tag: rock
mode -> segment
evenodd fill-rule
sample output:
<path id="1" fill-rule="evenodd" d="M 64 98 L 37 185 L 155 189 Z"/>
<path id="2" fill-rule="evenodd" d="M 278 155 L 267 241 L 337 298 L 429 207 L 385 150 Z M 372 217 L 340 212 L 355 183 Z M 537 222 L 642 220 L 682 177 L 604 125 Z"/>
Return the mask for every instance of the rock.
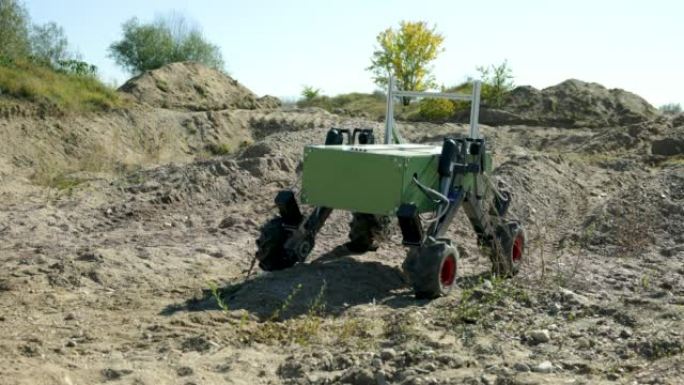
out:
<path id="1" fill-rule="evenodd" d="M 102 376 L 104 377 L 105 381 L 113 381 L 121 379 L 122 377 L 131 373 L 132 373 L 132 371 L 128 369 L 118 369 L 120 370 L 110 368 L 106 368 L 101 371 Z"/>
<path id="2" fill-rule="evenodd" d="M 192 368 L 186 366 L 182 366 L 182 367 L 177 368 L 176 372 L 178 376 L 183 377 L 188 376 L 193 374 L 194 372 Z"/>
<path id="3" fill-rule="evenodd" d="M 620 378 L 619 374 L 614 372 L 611 372 L 606 375 L 606 378 L 611 381 L 616 381 Z"/>
<path id="4" fill-rule="evenodd" d="M 482 374 L 481 378 L 481 382 L 485 385 L 495 385 L 497 382 L 497 376 L 492 374 Z"/>
<path id="5" fill-rule="evenodd" d="M 653 141 L 651 147 L 651 152 L 653 155 L 672 156 L 680 155 L 684 154 L 684 138 L 664 138 L 662 139 Z"/>
<path id="6" fill-rule="evenodd" d="M 357 367 L 349 368 L 345 373 L 343 373 L 340 379 L 340 383 L 343 383 L 355 385 L 376 385 L 376 380 L 374 375 L 369 369 Z"/>
<path id="7" fill-rule="evenodd" d="M 587 338 L 582 337 L 582 338 L 577 339 L 577 347 L 580 349 L 586 349 L 591 348 L 592 344 L 591 340 L 590 340 Z"/>
<path id="8" fill-rule="evenodd" d="M 416 375 L 416 371 L 412 369 L 406 369 L 397 373 L 395 377 L 395 381 L 402 382 L 406 380 L 415 376 Z"/>
<path id="9" fill-rule="evenodd" d="M 588 298 L 582 295 L 576 293 L 568 289 L 560 288 L 559 291 L 562 300 L 568 304 L 583 307 L 587 307 L 591 304 Z"/>
<path id="10" fill-rule="evenodd" d="M 531 371 L 530 366 L 524 363 L 517 363 L 513 365 L 514 370 L 515 370 L 519 372 L 529 372 Z"/>
<path id="11" fill-rule="evenodd" d="M 534 372 L 541 373 L 551 373 L 554 369 L 554 368 L 553 364 L 549 361 L 543 361 L 537 365 L 532 368 L 533 373 Z"/>
<path id="12" fill-rule="evenodd" d="M 380 351 L 380 356 L 384 361 L 393 360 L 397 355 L 397 351 L 392 348 L 385 348 Z"/>
<path id="13" fill-rule="evenodd" d="M 624 339 L 631 338 L 633 334 L 632 333 L 630 330 L 626 329 L 622 329 L 619 336 Z"/>
<path id="14" fill-rule="evenodd" d="M 223 229 L 230 228 L 234 226 L 238 223 L 237 219 L 233 217 L 226 217 L 219 223 L 218 228 Z"/>
<path id="15" fill-rule="evenodd" d="M 534 330 L 529 333 L 528 338 L 533 344 L 537 344 L 546 343 L 550 341 L 551 339 L 549 330 L 541 329 L 539 330 Z"/>
<path id="16" fill-rule="evenodd" d="M 381 370 L 379 370 L 379 371 L 375 373 L 375 377 L 377 385 L 388 385 L 385 372 Z"/>
<path id="17" fill-rule="evenodd" d="M 446 366 L 453 369 L 457 369 L 463 367 L 465 364 L 465 360 L 459 356 L 454 354 L 441 354 L 436 357 L 436 360 Z"/>
<path id="18" fill-rule="evenodd" d="M 482 289 L 489 291 L 491 291 L 495 288 L 494 287 L 491 281 L 486 279 L 485 279 L 481 285 Z"/>
<path id="19" fill-rule="evenodd" d="M 562 307 L 559 303 L 555 302 L 551 304 L 548 309 L 548 313 L 551 315 L 555 315 L 559 313 L 562 309 Z"/>
<path id="20" fill-rule="evenodd" d="M 379 358 L 375 357 L 371 362 L 371 366 L 377 369 L 379 369 L 382 367 L 383 363 L 383 361 Z"/>

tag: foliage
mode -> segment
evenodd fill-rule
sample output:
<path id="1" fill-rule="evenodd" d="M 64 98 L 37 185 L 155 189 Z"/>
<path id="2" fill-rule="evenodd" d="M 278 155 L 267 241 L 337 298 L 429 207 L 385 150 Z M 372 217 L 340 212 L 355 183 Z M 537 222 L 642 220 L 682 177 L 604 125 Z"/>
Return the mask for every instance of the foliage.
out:
<path id="1" fill-rule="evenodd" d="M 445 121 L 455 113 L 456 109 L 454 104 L 452 101 L 445 99 L 422 99 L 419 103 L 420 108 L 417 115 L 423 120 L 430 121 Z"/>
<path id="2" fill-rule="evenodd" d="M 371 61 L 371 66 L 367 68 L 373 73 L 375 83 L 384 88 L 388 82 L 388 73 L 396 77 L 398 89 L 422 91 L 434 85 L 434 79 L 428 66 L 442 50 L 443 36 L 435 31 L 435 27 L 430 28 L 426 22 L 410 22 L 402 21 L 398 30 L 390 28 L 380 33 L 376 39 L 379 46 L 373 54 Z M 403 98 L 403 105 L 409 105 L 410 98 Z"/>
<path id="3" fill-rule="evenodd" d="M 34 25 L 30 33 L 31 53 L 33 58 L 38 62 L 52 66 L 53 68 L 57 67 L 59 62 L 64 61 L 71 60 L 72 56 L 68 51 L 68 41 L 62 27 L 53 22 L 50 22 L 43 25 Z"/>
<path id="4" fill-rule="evenodd" d="M 227 155 L 231 153 L 231 148 L 228 144 L 224 143 L 208 143 L 205 147 L 208 152 L 212 155 L 217 156 L 223 156 Z"/>
<path id="5" fill-rule="evenodd" d="M 682 112 L 682 108 L 680 104 L 678 103 L 669 103 L 663 105 L 659 107 L 659 110 L 663 113 L 669 115 L 674 115 L 678 114 Z"/>
<path id="6" fill-rule="evenodd" d="M 10 59 L 14 59 L 26 57 L 30 53 L 29 32 L 29 17 L 27 12 L 23 6 L 16 0 L 0 0 L 0 58 Z"/>
<path id="7" fill-rule="evenodd" d="M 192 24 L 183 17 L 176 15 L 158 18 L 154 23 L 142 24 L 135 17 L 122 24 L 123 36 L 122 40 L 112 43 L 109 49 L 110 55 L 116 62 L 127 70 L 134 74 L 154 69 L 173 62 L 190 61 L 198 62 L 222 71 L 224 64 L 219 47 L 206 41 L 198 26 Z"/>
<path id="8" fill-rule="evenodd" d="M 3 95 L 26 99 L 37 103 L 44 109 L 63 112 L 72 111 L 80 112 L 84 111 L 105 110 L 121 106 L 123 102 L 114 89 L 106 86 L 93 76 L 83 76 L 62 72 L 58 72 L 47 66 L 38 64 L 23 59 L 17 60 L 10 64 L 0 65 L 0 89 Z"/>
<path id="9" fill-rule="evenodd" d="M 503 106 L 506 94 L 512 90 L 514 86 L 512 71 L 505 59 L 500 65 L 480 66 L 476 68 L 480 75 L 482 82 L 481 99 L 485 105 L 499 108 Z"/>
<path id="10" fill-rule="evenodd" d="M 67 59 L 58 61 L 55 67 L 57 71 L 72 75 L 81 76 L 96 76 L 97 72 L 97 67 L 93 65 L 86 62 L 74 59 Z"/>
<path id="11" fill-rule="evenodd" d="M 320 95 L 321 90 L 312 86 L 305 85 L 302 90 L 301 94 L 305 101 L 310 101 Z"/>

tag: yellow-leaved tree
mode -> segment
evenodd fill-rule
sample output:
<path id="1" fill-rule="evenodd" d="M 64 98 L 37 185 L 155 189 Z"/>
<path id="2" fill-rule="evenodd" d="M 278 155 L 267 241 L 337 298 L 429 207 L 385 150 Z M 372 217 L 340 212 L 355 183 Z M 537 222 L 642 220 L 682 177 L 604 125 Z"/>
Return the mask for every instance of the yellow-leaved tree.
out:
<path id="1" fill-rule="evenodd" d="M 367 69 L 373 73 L 375 83 L 384 88 L 388 81 L 388 74 L 392 74 L 396 78 L 398 89 L 421 91 L 434 86 L 434 78 L 431 74 L 431 69 L 429 65 L 443 49 L 441 47 L 444 37 L 436 31 L 434 27 L 430 28 L 426 22 L 413 22 L 401 21 L 398 31 L 390 28 L 378 34 L 377 39 L 378 46 L 374 52 L 371 59 L 372 64 Z M 403 104 L 407 106 L 410 102 L 410 98 L 403 98 Z"/>

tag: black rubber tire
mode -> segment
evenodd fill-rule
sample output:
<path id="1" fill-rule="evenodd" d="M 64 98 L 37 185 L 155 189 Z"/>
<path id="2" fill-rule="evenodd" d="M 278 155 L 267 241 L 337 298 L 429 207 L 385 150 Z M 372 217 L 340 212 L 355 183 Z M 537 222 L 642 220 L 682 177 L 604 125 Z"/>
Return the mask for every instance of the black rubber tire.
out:
<path id="1" fill-rule="evenodd" d="M 456 279 L 459 260 L 459 255 L 457 250 L 450 242 L 439 241 L 420 247 L 414 247 L 410 249 L 402 266 L 410 281 L 414 289 L 416 298 L 423 299 L 433 299 L 448 294 L 456 284 Z"/>
<path id="2" fill-rule="evenodd" d="M 377 216 L 372 214 L 354 213 L 350 224 L 349 241 L 346 245 L 349 250 L 355 253 L 360 253 L 377 250 L 379 242 L 383 237 L 387 230 L 389 223 L 389 217 Z"/>
<path id="3" fill-rule="evenodd" d="M 260 231 L 260 235 L 256 242 L 257 246 L 256 258 L 259 262 L 259 266 L 262 270 L 269 271 L 281 270 L 291 267 L 297 262 L 297 258 L 293 257 L 291 253 L 285 253 L 284 245 L 290 235 L 283 226 L 282 218 L 275 217 L 263 225 Z"/>
<path id="4" fill-rule="evenodd" d="M 519 222 L 511 221 L 502 226 L 497 226 L 496 235 L 500 247 L 495 247 L 498 245 L 492 245 L 492 273 L 496 275 L 507 277 L 512 277 L 518 274 L 525 257 L 526 234 Z"/>

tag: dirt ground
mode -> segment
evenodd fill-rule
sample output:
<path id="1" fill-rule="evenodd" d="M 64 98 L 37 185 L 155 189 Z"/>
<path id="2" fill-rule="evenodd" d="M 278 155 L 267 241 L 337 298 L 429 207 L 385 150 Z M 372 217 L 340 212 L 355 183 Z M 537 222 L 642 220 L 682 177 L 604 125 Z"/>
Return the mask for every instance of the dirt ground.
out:
<path id="1" fill-rule="evenodd" d="M 345 249 L 350 215 L 336 212 L 324 227 L 309 261 L 282 272 L 264 273 L 252 265 L 259 226 L 275 213 L 273 199 L 277 190 L 297 184 L 299 159 L 305 144 L 323 142 L 330 121 L 320 120 L 286 130 L 268 129 L 237 154 L 148 168 L 119 177 L 92 177 L 70 190 L 37 187 L 11 178 L 10 171 L 4 172 L 0 215 L 0 383 L 8 384 L 419 384 L 684 384 L 684 164 L 679 157 L 654 156 L 649 152 L 652 141 L 663 136 L 678 137 L 682 130 L 655 123 L 600 129 L 564 129 L 524 126 L 482 127 L 494 147 L 497 176 L 511 185 L 515 193 L 513 210 L 523 222 L 528 234 L 527 258 L 519 276 L 508 281 L 489 277 L 489 260 L 480 254 L 465 216 L 460 216 L 449 232 L 461 252 L 457 288 L 449 296 L 431 301 L 415 300 L 400 267 L 405 255 L 397 230 L 377 251 L 356 255 Z M 436 142 L 446 134 L 466 131 L 462 125 L 400 124 L 405 136 L 417 142 Z M 374 127 L 380 135 L 380 123 L 344 118 L 334 123 L 349 127 Z"/>
<path id="2" fill-rule="evenodd" d="M 354 255 L 346 247 L 350 214 L 335 211 L 323 229 L 309 260 L 283 272 L 265 273 L 253 264 L 259 227 L 275 214 L 273 199 L 279 189 L 298 187 L 304 145 L 323 142 L 329 127 L 373 128 L 381 138 L 381 123 L 331 114 L 319 109 L 281 108 L 273 97 L 259 97 L 225 74 L 181 62 L 131 80 L 121 90 L 131 101 L 127 109 L 80 116 L 47 116 L 25 101 L 10 102 L 0 116 L 0 385 L 47 384 L 360 384 L 683 384 L 684 376 L 684 115 L 667 119 L 637 95 L 574 80 L 540 91 L 522 86 L 512 93 L 535 103 L 521 107 L 529 116 L 513 116 L 511 111 L 483 111 L 483 118 L 529 124 L 481 128 L 495 154 L 496 177 L 510 185 L 514 194 L 512 211 L 527 228 L 527 254 L 520 274 L 509 281 L 490 276 L 489 260 L 481 254 L 465 216 L 461 214 L 447 233 L 459 249 L 458 286 L 450 295 L 433 301 L 416 300 L 400 267 L 406 254 L 396 227 L 377 251 Z M 399 123 L 402 134 L 413 142 L 440 143 L 443 137 L 467 132 L 461 124 Z"/>

